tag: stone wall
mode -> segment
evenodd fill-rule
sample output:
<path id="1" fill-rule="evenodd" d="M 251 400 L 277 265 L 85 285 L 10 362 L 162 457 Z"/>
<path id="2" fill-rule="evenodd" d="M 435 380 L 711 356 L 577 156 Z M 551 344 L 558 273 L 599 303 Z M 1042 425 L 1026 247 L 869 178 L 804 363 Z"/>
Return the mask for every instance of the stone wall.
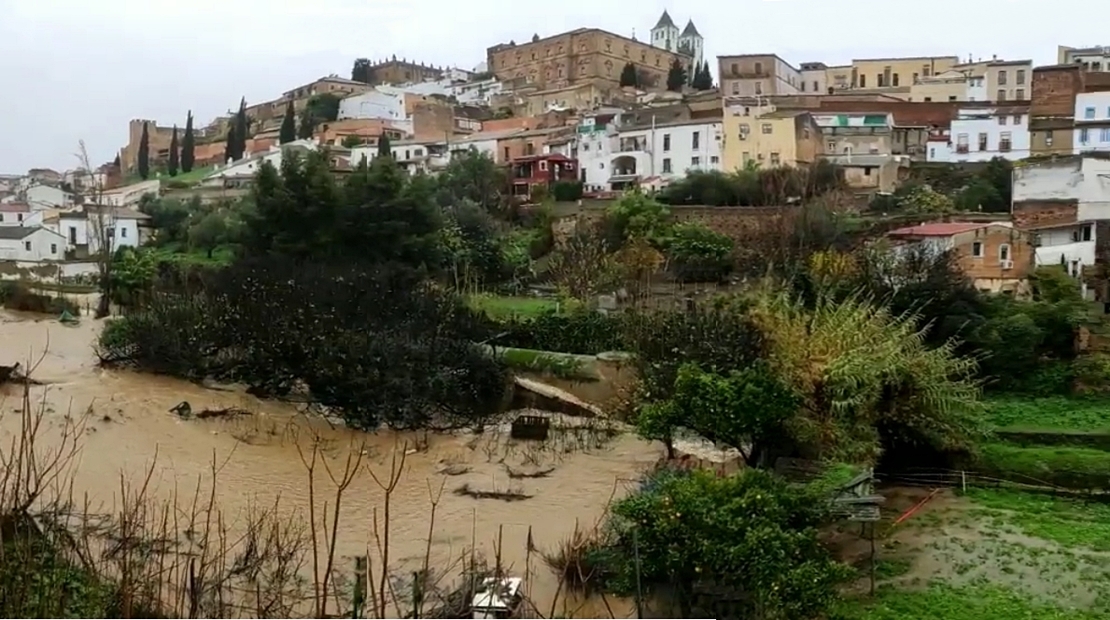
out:
<path id="1" fill-rule="evenodd" d="M 1042 227 L 1073 223 L 1077 221 L 1078 205 L 1077 200 L 1036 200 L 1016 201 L 1013 205 L 1012 217 L 1014 226 L 1019 229 L 1041 228 Z"/>
<path id="2" fill-rule="evenodd" d="M 798 210 L 794 207 L 723 207 L 701 206 L 668 206 L 676 222 L 698 222 L 715 231 L 731 238 L 739 245 L 751 239 L 757 231 L 766 231 L 770 227 L 778 227 L 784 225 Z M 579 220 L 595 222 L 602 218 L 609 203 L 600 201 L 600 204 L 583 207 L 576 212 L 555 219 L 552 225 L 553 233 L 556 244 L 564 243 L 573 233 Z"/>

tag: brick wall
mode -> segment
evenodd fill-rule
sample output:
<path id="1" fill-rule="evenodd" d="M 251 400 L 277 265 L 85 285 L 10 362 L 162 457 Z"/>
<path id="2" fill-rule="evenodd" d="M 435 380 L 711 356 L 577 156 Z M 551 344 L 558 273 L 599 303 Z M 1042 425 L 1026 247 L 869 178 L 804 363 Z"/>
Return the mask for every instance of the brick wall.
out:
<path id="1" fill-rule="evenodd" d="M 1083 90 L 1083 76 L 1078 66 L 1068 65 L 1037 68 L 1033 71 L 1030 113 L 1031 117 L 1049 116 L 1072 117 L 1074 113 L 1075 95 Z"/>
<path id="2" fill-rule="evenodd" d="M 1071 223 L 1076 222 L 1078 206 L 1075 200 L 1054 200 L 1045 201 L 1031 200 L 1014 203 L 1012 217 L 1014 226 L 1019 229 L 1027 229 Z"/>

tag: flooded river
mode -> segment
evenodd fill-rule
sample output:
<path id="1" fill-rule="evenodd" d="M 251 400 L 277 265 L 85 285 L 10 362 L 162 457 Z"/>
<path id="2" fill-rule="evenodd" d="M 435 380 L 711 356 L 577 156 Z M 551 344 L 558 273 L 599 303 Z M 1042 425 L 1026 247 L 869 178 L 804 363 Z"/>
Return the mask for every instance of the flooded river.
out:
<path id="1" fill-rule="evenodd" d="M 225 515 L 233 515 L 253 505 L 271 506 L 279 496 L 282 509 L 308 515 L 308 476 L 300 454 L 310 454 L 316 435 L 330 461 L 341 464 L 352 451 L 362 454 L 384 483 L 391 455 L 409 445 L 405 466 L 391 503 L 391 553 L 399 570 L 410 572 L 423 563 L 430 513 L 429 489 L 445 488 L 437 508 L 432 563 L 444 564 L 475 542 L 479 550 L 492 559 L 499 530 L 503 538 L 501 557 L 514 573 L 523 577 L 529 528 L 538 549 L 552 549 L 578 526 L 593 527 L 613 495 L 626 492 L 629 482 L 658 459 L 662 450 L 626 434 L 601 447 L 558 443 L 539 452 L 506 447 L 505 441 L 469 436 L 431 436 L 424 445 L 416 435 L 385 432 L 371 435 L 333 428 L 318 418 L 305 417 L 291 404 L 262 401 L 237 391 L 209 389 L 174 379 L 98 368 L 92 346 L 103 324 L 88 318 L 72 328 L 52 320 L 0 312 L 0 364 L 41 360 L 32 375 L 47 386 L 33 388 L 32 397 L 46 404 L 47 433 L 62 428 L 64 415 L 76 416 L 91 409 L 74 480 L 76 493 L 85 494 L 108 510 L 119 500 L 122 476 L 138 483 L 153 464 L 153 492 L 168 500 L 175 491 L 189 496 L 200 480 L 207 487 L 214 460 L 222 465 L 215 484 L 217 502 Z M 364 466 L 345 495 L 338 526 L 337 549 L 341 570 L 350 567 L 355 555 L 375 554 L 371 519 L 375 508 L 381 513 L 383 493 Z M 533 554 L 530 595 L 546 615 L 557 588 L 558 579 Z M 251 416 L 185 421 L 167 410 L 186 400 L 194 410 L 236 407 L 251 411 Z M 482 491 L 515 491 L 531 497 L 517 501 L 482 499 L 452 493 L 463 484 Z M 4 400 L 0 431 L 10 434 L 18 424 L 16 393 L 9 392 Z M 321 468 L 316 477 L 317 507 L 333 503 L 331 482 Z M 509 470 L 554 468 L 547 477 L 512 479 Z M 592 618 L 605 611 L 584 611 Z"/>

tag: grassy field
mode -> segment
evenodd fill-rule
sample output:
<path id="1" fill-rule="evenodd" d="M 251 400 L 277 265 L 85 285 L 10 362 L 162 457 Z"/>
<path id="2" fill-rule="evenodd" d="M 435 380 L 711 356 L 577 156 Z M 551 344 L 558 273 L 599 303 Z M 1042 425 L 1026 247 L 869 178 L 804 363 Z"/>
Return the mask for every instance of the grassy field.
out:
<path id="1" fill-rule="evenodd" d="M 498 296 L 486 294 L 475 294 L 468 297 L 468 302 L 473 308 L 483 311 L 491 317 L 496 319 L 518 317 L 527 318 L 558 309 L 558 302 L 553 299 L 533 297 L 520 297 Z"/>
<path id="2" fill-rule="evenodd" d="M 197 183 L 210 174 L 214 169 L 213 165 L 200 168 L 196 168 L 188 173 L 180 173 L 175 176 L 163 175 L 160 179 L 163 185 L 173 181 L 181 184 L 192 185 Z"/>
<path id="3" fill-rule="evenodd" d="M 987 400 L 987 417 L 991 425 L 998 429 L 1029 431 L 1060 431 L 1110 432 L 1110 400 L 1103 398 L 1077 398 L 1061 397 L 1039 398 L 1020 398 L 1006 397 Z"/>
<path id="4" fill-rule="evenodd" d="M 1110 582 L 1110 506 L 1007 490 L 973 489 L 964 498 L 943 492 L 897 528 L 887 526 L 881 554 L 882 562 L 877 565 L 878 587 L 875 598 L 861 595 L 840 605 L 831 618 L 846 620 L 901 620 L 910 618 L 956 620 L 1110 619 L 1110 593 L 1104 585 Z"/>

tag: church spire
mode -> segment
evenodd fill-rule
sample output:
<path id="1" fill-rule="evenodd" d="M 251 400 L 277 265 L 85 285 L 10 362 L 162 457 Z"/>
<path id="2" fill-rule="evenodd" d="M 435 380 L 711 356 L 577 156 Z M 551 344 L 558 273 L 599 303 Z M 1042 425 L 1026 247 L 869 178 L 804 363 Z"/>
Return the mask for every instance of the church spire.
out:
<path id="1" fill-rule="evenodd" d="M 665 9 L 653 30 L 657 30 L 665 28 L 676 28 L 676 26 L 666 10 Z"/>

